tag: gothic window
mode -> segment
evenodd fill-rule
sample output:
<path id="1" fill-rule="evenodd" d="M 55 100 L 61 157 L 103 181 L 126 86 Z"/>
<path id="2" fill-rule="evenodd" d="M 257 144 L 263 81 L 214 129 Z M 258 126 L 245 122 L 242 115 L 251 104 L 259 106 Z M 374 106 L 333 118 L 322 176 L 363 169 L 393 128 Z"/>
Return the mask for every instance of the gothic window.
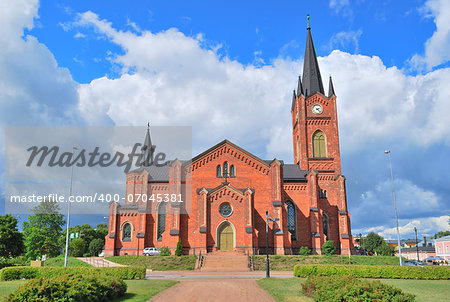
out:
<path id="1" fill-rule="evenodd" d="M 220 178 L 221 176 L 222 178 L 222 174 L 221 167 L 219 164 L 216 169 L 216 177 Z"/>
<path id="2" fill-rule="evenodd" d="M 327 198 L 327 191 L 325 190 L 320 189 L 319 194 L 319 198 Z"/>
<path id="3" fill-rule="evenodd" d="M 235 169 L 234 165 L 231 165 L 230 168 L 230 177 L 236 177 Z"/>
<path id="4" fill-rule="evenodd" d="M 312 141 L 313 141 L 313 157 L 327 157 L 326 148 L 326 144 L 324 132 L 318 131 L 314 133 Z"/>
<path id="5" fill-rule="evenodd" d="M 293 203 L 289 201 L 287 203 L 286 201 L 287 209 L 287 213 L 288 231 L 290 232 L 292 241 L 296 241 L 297 240 L 297 236 L 295 213 L 295 207 Z"/>
<path id="6" fill-rule="evenodd" d="M 166 210 L 166 204 L 165 202 L 161 202 L 158 209 L 158 215 L 157 236 L 157 240 L 160 241 L 162 240 L 162 234 L 164 233 L 165 229 Z"/>
<path id="7" fill-rule="evenodd" d="M 328 238 L 328 217 L 324 212 L 322 216 L 323 224 L 323 232 L 326 237 L 327 240 Z"/>
<path id="8" fill-rule="evenodd" d="M 127 224 L 124 224 L 122 232 L 122 241 L 131 241 L 132 233 L 132 228 L 130 223 L 125 223 Z"/>
<path id="9" fill-rule="evenodd" d="M 223 177 L 229 177 L 228 164 L 228 162 L 224 162 L 223 165 Z"/>

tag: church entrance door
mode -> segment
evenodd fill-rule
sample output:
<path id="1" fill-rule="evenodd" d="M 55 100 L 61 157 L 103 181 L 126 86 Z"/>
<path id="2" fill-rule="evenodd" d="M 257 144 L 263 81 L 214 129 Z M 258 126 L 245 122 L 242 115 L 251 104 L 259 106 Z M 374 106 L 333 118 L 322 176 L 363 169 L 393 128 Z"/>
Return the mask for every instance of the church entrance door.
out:
<path id="1" fill-rule="evenodd" d="M 233 245 L 234 235 L 232 226 L 228 223 L 223 223 L 220 227 L 218 234 L 219 240 L 219 249 L 222 250 L 233 250 Z"/>

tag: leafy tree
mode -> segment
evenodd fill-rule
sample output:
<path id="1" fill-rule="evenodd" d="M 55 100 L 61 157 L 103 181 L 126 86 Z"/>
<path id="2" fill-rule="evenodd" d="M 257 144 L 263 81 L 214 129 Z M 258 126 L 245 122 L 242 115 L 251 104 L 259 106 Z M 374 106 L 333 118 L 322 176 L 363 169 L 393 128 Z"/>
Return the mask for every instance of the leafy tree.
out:
<path id="1" fill-rule="evenodd" d="M 70 255 L 76 257 L 82 257 L 86 250 L 86 245 L 87 247 L 85 240 L 81 238 L 75 238 L 70 241 L 69 246 Z"/>
<path id="2" fill-rule="evenodd" d="M 96 238 L 91 241 L 89 245 L 89 253 L 94 256 L 96 256 L 103 250 L 104 246 L 104 239 Z"/>
<path id="3" fill-rule="evenodd" d="M 375 251 L 377 254 L 385 256 L 392 256 L 394 255 L 395 247 L 391 246 L 388 246 L 386 242 L 385 243 L 384 239 L 381 246 L 376 248 Z"/>
<path id="4" fill-rule="evenodd" d="M 61 236 L 62 232 L 62 227 L 65 223 L 63 215 L 59 213 L 60 209 L 56 202 L 50 200 L 46 200 L 42 202 L 32 210 L 34 214 L 29 216 L 27 221 L 23 223 L 23 233 L 25 241 L 26 255 L 29 259 L 42 259 L 43 254 L 50 257 L 54 257 L 60 254 L 58 240 Z"/>
<path id="5" fill-rule="evenodd" d="M 327 241 L 322 245 L 321 251 L 322 250 L 322 255 L 331 255 L 335 254 L 336 250 L 336 248 L 334 246 L 333 241 L 329 241 L 331 240 Z"/>
<path id="6" fill-rule="evenodd" d="M 367 235 L 367 236 L 364 243 L 365 245 L 365 249 L 370 252 L 375 252 L 382 247 L 382 245 L 384 241 L 383 237 L 373 232 L 372 232 Z"/>
<path id="7" fill-rule="evenodd" d="M 304 246 L 300 247 L 299 251 L 299 255 L 310 255 L 311 251 L 308 247 Z"/>
<path id="8" fill-rule="evenodd" d="M 105 237 L 108 233 L 108 228 L 106 223 L 98 224 L 96 228 L 92 228 L 89 224 L 78 225 L 69 227 L 69 234 L 78 234 L 78 238 L 82 238 L 85 242 L 87 247 L 89 247 L 91 242 L 96 239 L 101 239 L 104 245 L 105 241 Z M 65 246 L 65 237 L 66 231 L 65 229 L 59 241 L 62 246 Z"/>
<path id="9" fill-rule="evenodd" d="M 176 250 L 175 251 L 175 255 L 178 256 L 182 256 L 183 249 L 183 245 L 181 239 L 180 239 L 177 244 Z"/>
<path id="10" fill-rule="evenodd" d="M 0 215 L 0 257 L 16 257 L 20 255 L 24 252 L 24 246 L 23 235 L 19 231 L 17 227 L 17 219 L 9 214 L 3 215 L 5 216 Z"/>
<path id="11" fill-rule="evenodd" d="M 450 235 L 450 231 L 441 231 L 435 234 L 435 235 L 430 238 L 435 239 L 436 239 L 446 236 Z"/>

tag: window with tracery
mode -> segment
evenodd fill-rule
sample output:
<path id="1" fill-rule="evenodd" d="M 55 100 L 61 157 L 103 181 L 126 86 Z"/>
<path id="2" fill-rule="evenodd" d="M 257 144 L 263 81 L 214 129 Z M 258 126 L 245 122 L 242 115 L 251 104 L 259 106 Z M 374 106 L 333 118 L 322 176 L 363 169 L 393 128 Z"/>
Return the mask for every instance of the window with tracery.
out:
<path id="1" fill-rule="evenodd" d="M 291 240 L 293 241 L 297 240 L 296 220 L 295 210 L 295 206 L 294 205 L 292 202 L 288 201 L 287 203 L 286 201 L 287 209 L 287 214 L 288 230 L 291 235 Z"/>
<path id="2" fill-rule="evenodd" d="M 327 157 L 326 146 L 326 141 L 324 133 L 320 131 L 318 131 L 314 133 L 312 141 L 313 141 L 313 157 Z"/>

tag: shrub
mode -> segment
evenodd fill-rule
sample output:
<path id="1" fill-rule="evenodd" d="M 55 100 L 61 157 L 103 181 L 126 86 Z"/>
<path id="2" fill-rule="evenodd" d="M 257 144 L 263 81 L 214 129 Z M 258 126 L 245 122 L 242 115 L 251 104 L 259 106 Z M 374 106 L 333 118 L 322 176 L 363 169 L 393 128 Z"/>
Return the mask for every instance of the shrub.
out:
<path id="1" fill-rule="evenodd" d="M 145 266 L 130 266 L 128 267 L 112 267 L 96 268 L 74 267 L 69 268 L 59 267 L 8 267 L 0 270 L 0 281 L 6 281 L 24 279 L 45 278 L 49 278 L 58 276 L 62 276 L 70 274 L 75 274 L 87 276 L 105 277 L 108 276 L 120 279 L 128 280 L 133 279 L 145 279 L 146 270 Z"/>
<path id="2" fill-rule="evenodd" d="M 437 280 L 442 279 L 446 280 L 450 279 L 450 268 L 435 266 L 420 267 L 404 266 L 397 266 L 359 265 L 322 265 L 313 264 L 309 265 L 296 265 L 294 268 L 294 276 L 298 277 L 321 276 L 352 276 L 360 278 L 381 278 L 404 279 L 418 279 Z"/>
<path id="3" fill-rule="evenodd" d="M 97 256 L 103 249 L 105 244 L 103 239 L 101 239 L 97 238 L 92 240 L 89 245 L 89 253 L 94 256 Z"/>
<path id="4" fill-rule="evenodd" d="M 334 246 L 333 241 L 326 241 L 322 246 L 321 250 L 323 255 L 331 255 L 335 254 L 336 250 L 336 248 Z"/>
<path id="5" fill-rule="evenodd" d="M 178 256 L 182 256 L 183 249 L 183 245 L 181 239 L 180 239 L 177 244 L 176 250 L 175 251 L 175 255 Z"/>
<path id="6" fill-rule="evenodd" d="M 314 298 L 314 301 L 346 301 L 350 302 L 365 301 L 390 301 L 405 302 L 414 301 L 415 296 L 410 294 L 404 293 L 399 289 L 389 285 L 384 284 L 378 281 L 371 281 L 359 279 L 350 276 L 336 277 L 337 276 L 319 277 L 315 276 L 313 277 L 309 277 L 302 286 L 303 293 L 307 296 Z"/>
<path id="7" fill-rule="evenodd" d="M 124 295 L 126 291 L 127 287 L 126 283 L 119 278 L 105 277 L 83 276 L 79 274 L 68 274 L 64 276 L 58 276 L 50 278 L 41 278 L 30 281 L 19 288 L 7 297 L 7 301 L 11 302 L 32 301 L 40 301 L 44 302 L 49 301 L 109 301 L 115 299 Z"/>
<path id="8" fill-rule="evenodd" d="M 72 239 L 69 245 L 70 255 L 76 257 L 82 257 L 86 250 L 86 242 L 81 238 L 74 238 L 76 239 Z"/>
<path id="9" fill-rule="evenodd" d="M 311 251 L 308 247 L 304 246 L 302 246 L 301 248 L 300 246 L 299 253 L 297 254 L 302 255 L 310 255 Z"/>
<path id="10" fill-rule="evenodd" d="M 168 247 L 164 246 L 166 247 L 162 247 L 160 250 L 160 255 L 163 256 L 170 256 L 171 254 L 171 253 Z"/>

